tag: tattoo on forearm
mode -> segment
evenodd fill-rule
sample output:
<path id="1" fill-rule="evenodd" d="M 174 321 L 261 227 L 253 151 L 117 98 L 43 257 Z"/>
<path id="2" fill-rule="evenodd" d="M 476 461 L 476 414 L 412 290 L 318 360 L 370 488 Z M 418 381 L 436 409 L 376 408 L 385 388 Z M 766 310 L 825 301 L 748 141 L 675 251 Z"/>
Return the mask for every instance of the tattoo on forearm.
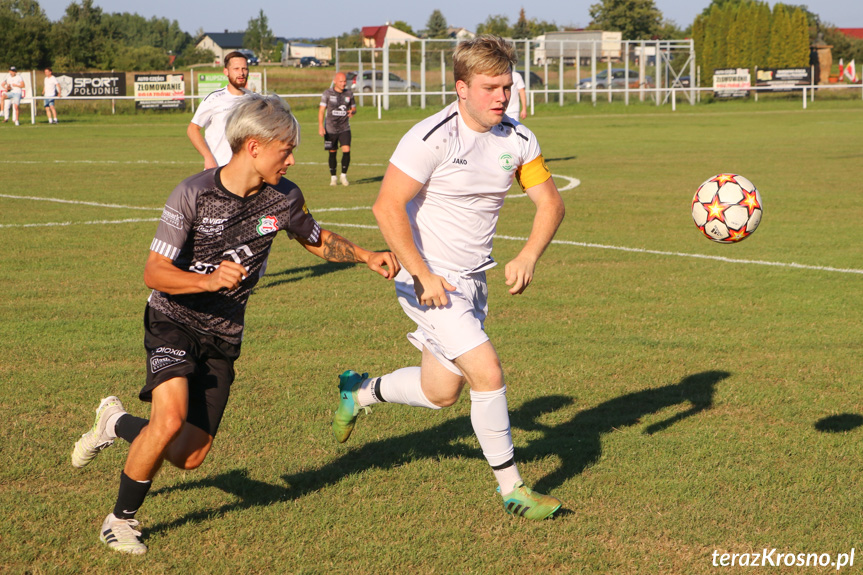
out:
<path id="1" fill-rule="evenodd" d="M 335 262 L 348 262 L 355 263 L 359 261 L 356 255 L 355 247 L 344 238 L 336 234 L 330 234 L 324 244 L 324 256 L 328 261 Z"/>

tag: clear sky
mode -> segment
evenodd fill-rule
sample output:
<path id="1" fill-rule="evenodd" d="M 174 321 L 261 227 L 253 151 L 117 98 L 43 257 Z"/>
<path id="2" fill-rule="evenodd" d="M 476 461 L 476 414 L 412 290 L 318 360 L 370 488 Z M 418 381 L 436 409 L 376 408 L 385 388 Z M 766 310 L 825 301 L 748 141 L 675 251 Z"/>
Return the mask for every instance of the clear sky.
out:
<path id="1" fill-rule="evenodd" d="M 172 0 L 93 0 L 105 12 L 131 12 L 150 18 L 154 16 L 177 20 L 183 30 L 193 35 L 200 30 L 207 32 L 244 31 L 250 19 L 255 18 L 263 9 L 274 35 L 289 38 L 313 38 L 337 36 L 358 28 L 402 20 L 417 30 L 424 29 L 433 9 L 440 9 L 449 25 L 473 30 L 491 14 L 508 16 L 511 22 L 517 20 L 520 9 L 525 7 L 527 17 L 553 22 L 562 26 L 585 26 L 590 23 L 589 8 L 596 0 L 498 0 L 494 3 L 459 0 L 438 0 L 429 3 L 411 2 L 395 2 L 391 0 L 329 0 L 325 2 L 278 0 L 258 0 L 254 2 L 238 2 L 234 0 L 208 0 L 200 3 Z M 809 9 L 819 15 L 822 22 L 842 27 L 863 27 L 863 0 L 808 0 Z M 654 0 L 665 18 L 674 21 L 680 28 L 686 28 L 711 0 Z M 61 19 L 71 0 L 38 0 L 52 22 Z M 786 4 L 798 4 L 793 0 L 787 0 Z M 772 7 L 776 0 L 768 0 Z"/>

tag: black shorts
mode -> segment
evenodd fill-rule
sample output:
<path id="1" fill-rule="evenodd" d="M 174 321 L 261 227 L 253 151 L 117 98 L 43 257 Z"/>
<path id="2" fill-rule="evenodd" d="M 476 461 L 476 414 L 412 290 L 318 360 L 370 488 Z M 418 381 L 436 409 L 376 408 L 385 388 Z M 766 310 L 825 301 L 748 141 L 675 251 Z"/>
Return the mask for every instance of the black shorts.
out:
<path id="1" fill-rule="evenodd" d="M 324 150 L 334 151 L 337 150 L 341 146 L 351 146 L 351 130 L 338 133 L 326 133 L 324 137 Z"/>
<path id="2" fill-rule="evenodd" d="M 215 437 L 229 397 L 231 385 L 235 377 L 234 364 L 240 353 L 240 346 L 229 343 L 217 337 L 196 331 L 171 319 L 147 305 L 144 318 L 145 334 L 145 347 L 147 351 L 147 371 L 146 384 L 139 394 L 141 401 L 152 402 L 152 391 L 160 384 L 177 377 L 184 377 L 188 380 L 189 398 L 187 422 Z"/>

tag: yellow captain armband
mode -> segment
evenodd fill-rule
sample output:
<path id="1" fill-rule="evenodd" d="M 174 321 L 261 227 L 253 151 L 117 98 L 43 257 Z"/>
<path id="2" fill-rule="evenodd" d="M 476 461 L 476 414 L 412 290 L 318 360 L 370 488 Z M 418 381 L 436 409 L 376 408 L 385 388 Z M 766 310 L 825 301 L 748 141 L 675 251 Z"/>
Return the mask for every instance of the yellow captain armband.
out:
<path id="1" fill-rule="evenodd" d="M 520 167 L 516 172 L 516 179 L 523 190 L 525 190 L 542 183 L 552 177 L 549 171 L 542 155 L 540 155 L 530 162 Z"/>

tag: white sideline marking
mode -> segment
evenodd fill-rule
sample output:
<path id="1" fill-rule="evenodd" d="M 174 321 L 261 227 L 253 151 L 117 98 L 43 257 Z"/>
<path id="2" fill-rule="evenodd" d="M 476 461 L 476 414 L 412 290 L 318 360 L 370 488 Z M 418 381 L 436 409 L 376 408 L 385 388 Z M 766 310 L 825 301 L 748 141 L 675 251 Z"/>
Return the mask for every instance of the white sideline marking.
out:
<path id="1" fill-rule="evenodd" d="M 46 227 L 60 227 L 76 225 L 105 225 L 131 223 L 146 222 L 154 222 L 159 221 L 159 218 L 147 218 L 143 219 L 104 220 L 79 222 L 61 222 L 43 223 L 21 224 L 0 224 L 0 228 L 23 228 Z"/>
<path id="2" fill-rule="evenodd" d="M 106 204 L 94 202 L 74 200 L 69 200 L 54 198 L 49 198 L 30 196 L 19 196 L 0 194 L 0 198 L 25 200 L 38 201 L 44 201 L 69 204 L 84 205 L 99 207 L 128 209 L 137 210 L 157 210 L 161 211 L 163 208 L 142 207 L 113 204 Z"/>
<path id="3" fill-rule="evenodd" d="M 557 189 L 561 192 L 570 190 L 580 185 L 580 180 L 576 178 L 557 174 L 552 174 L 552 178 L 558 178 L 565 179 L 568 183 L 563 187 Z M 525 192 L 520 194 L 511 194 L 506 196 L 506 199 L 523 198 L 528 196 Z"/>
<path id="4" fill-rule="evenodd" d="M 823 266 L 805 265 L 792 262 L 788 263 L 740 259 L 701 254 L 696 254 L 634 248 L 561 240 L 553 240 L 552 244 L 621 251 L 634 253 L 703 259 L 732 263 L 769 266 L 843 273 L 863 274 L 863 270 L 859 269 L 838 268 Z M 518 241 L 527 241 L 527 237 L 519 237 L 496 235 L 494 239 L 502 239 Z"/>
<path id="5" fill-rule="evenodd" d="M 758 265 L 836 273 L 863 274 L 863 270 L 859 269 L 809 265 L 803 264 L 740 259 L 719 256 L 634 248 L 564 240 L 553 240 L 551 244 L 655 255 L 692 258 L 748 265 Z M 21 224 L 0 224 L 0 229 L 5 228 L 57 227 L 77 225 L 105 225 L 159 221 L 159 217 L 140 219 L 102 220 L 79 222 L 64 222 Z M 99 207 L 145 210 L 162 210 L 163 208 L 142 207 L 69 200 L 0 194 L 0 198 L 43 201 L 87 205 Z M 318 221 L 320 225 L 327 226 L 377 230 L 379 226 L 373 225 Z M 324 208 L 312 210 L 316 213 L 372 210 L 370 206 L 355 206 L 346 208 Z M 567 176 L 553 175 L 569 180 L 569 184 L 560 191 L 569 190 L 579 185 L 579 180 Z M 526 242 L 526 237 L 496 235 L 495 239 Z M 525 197 L 522 193 L 513 197 Z"/>

